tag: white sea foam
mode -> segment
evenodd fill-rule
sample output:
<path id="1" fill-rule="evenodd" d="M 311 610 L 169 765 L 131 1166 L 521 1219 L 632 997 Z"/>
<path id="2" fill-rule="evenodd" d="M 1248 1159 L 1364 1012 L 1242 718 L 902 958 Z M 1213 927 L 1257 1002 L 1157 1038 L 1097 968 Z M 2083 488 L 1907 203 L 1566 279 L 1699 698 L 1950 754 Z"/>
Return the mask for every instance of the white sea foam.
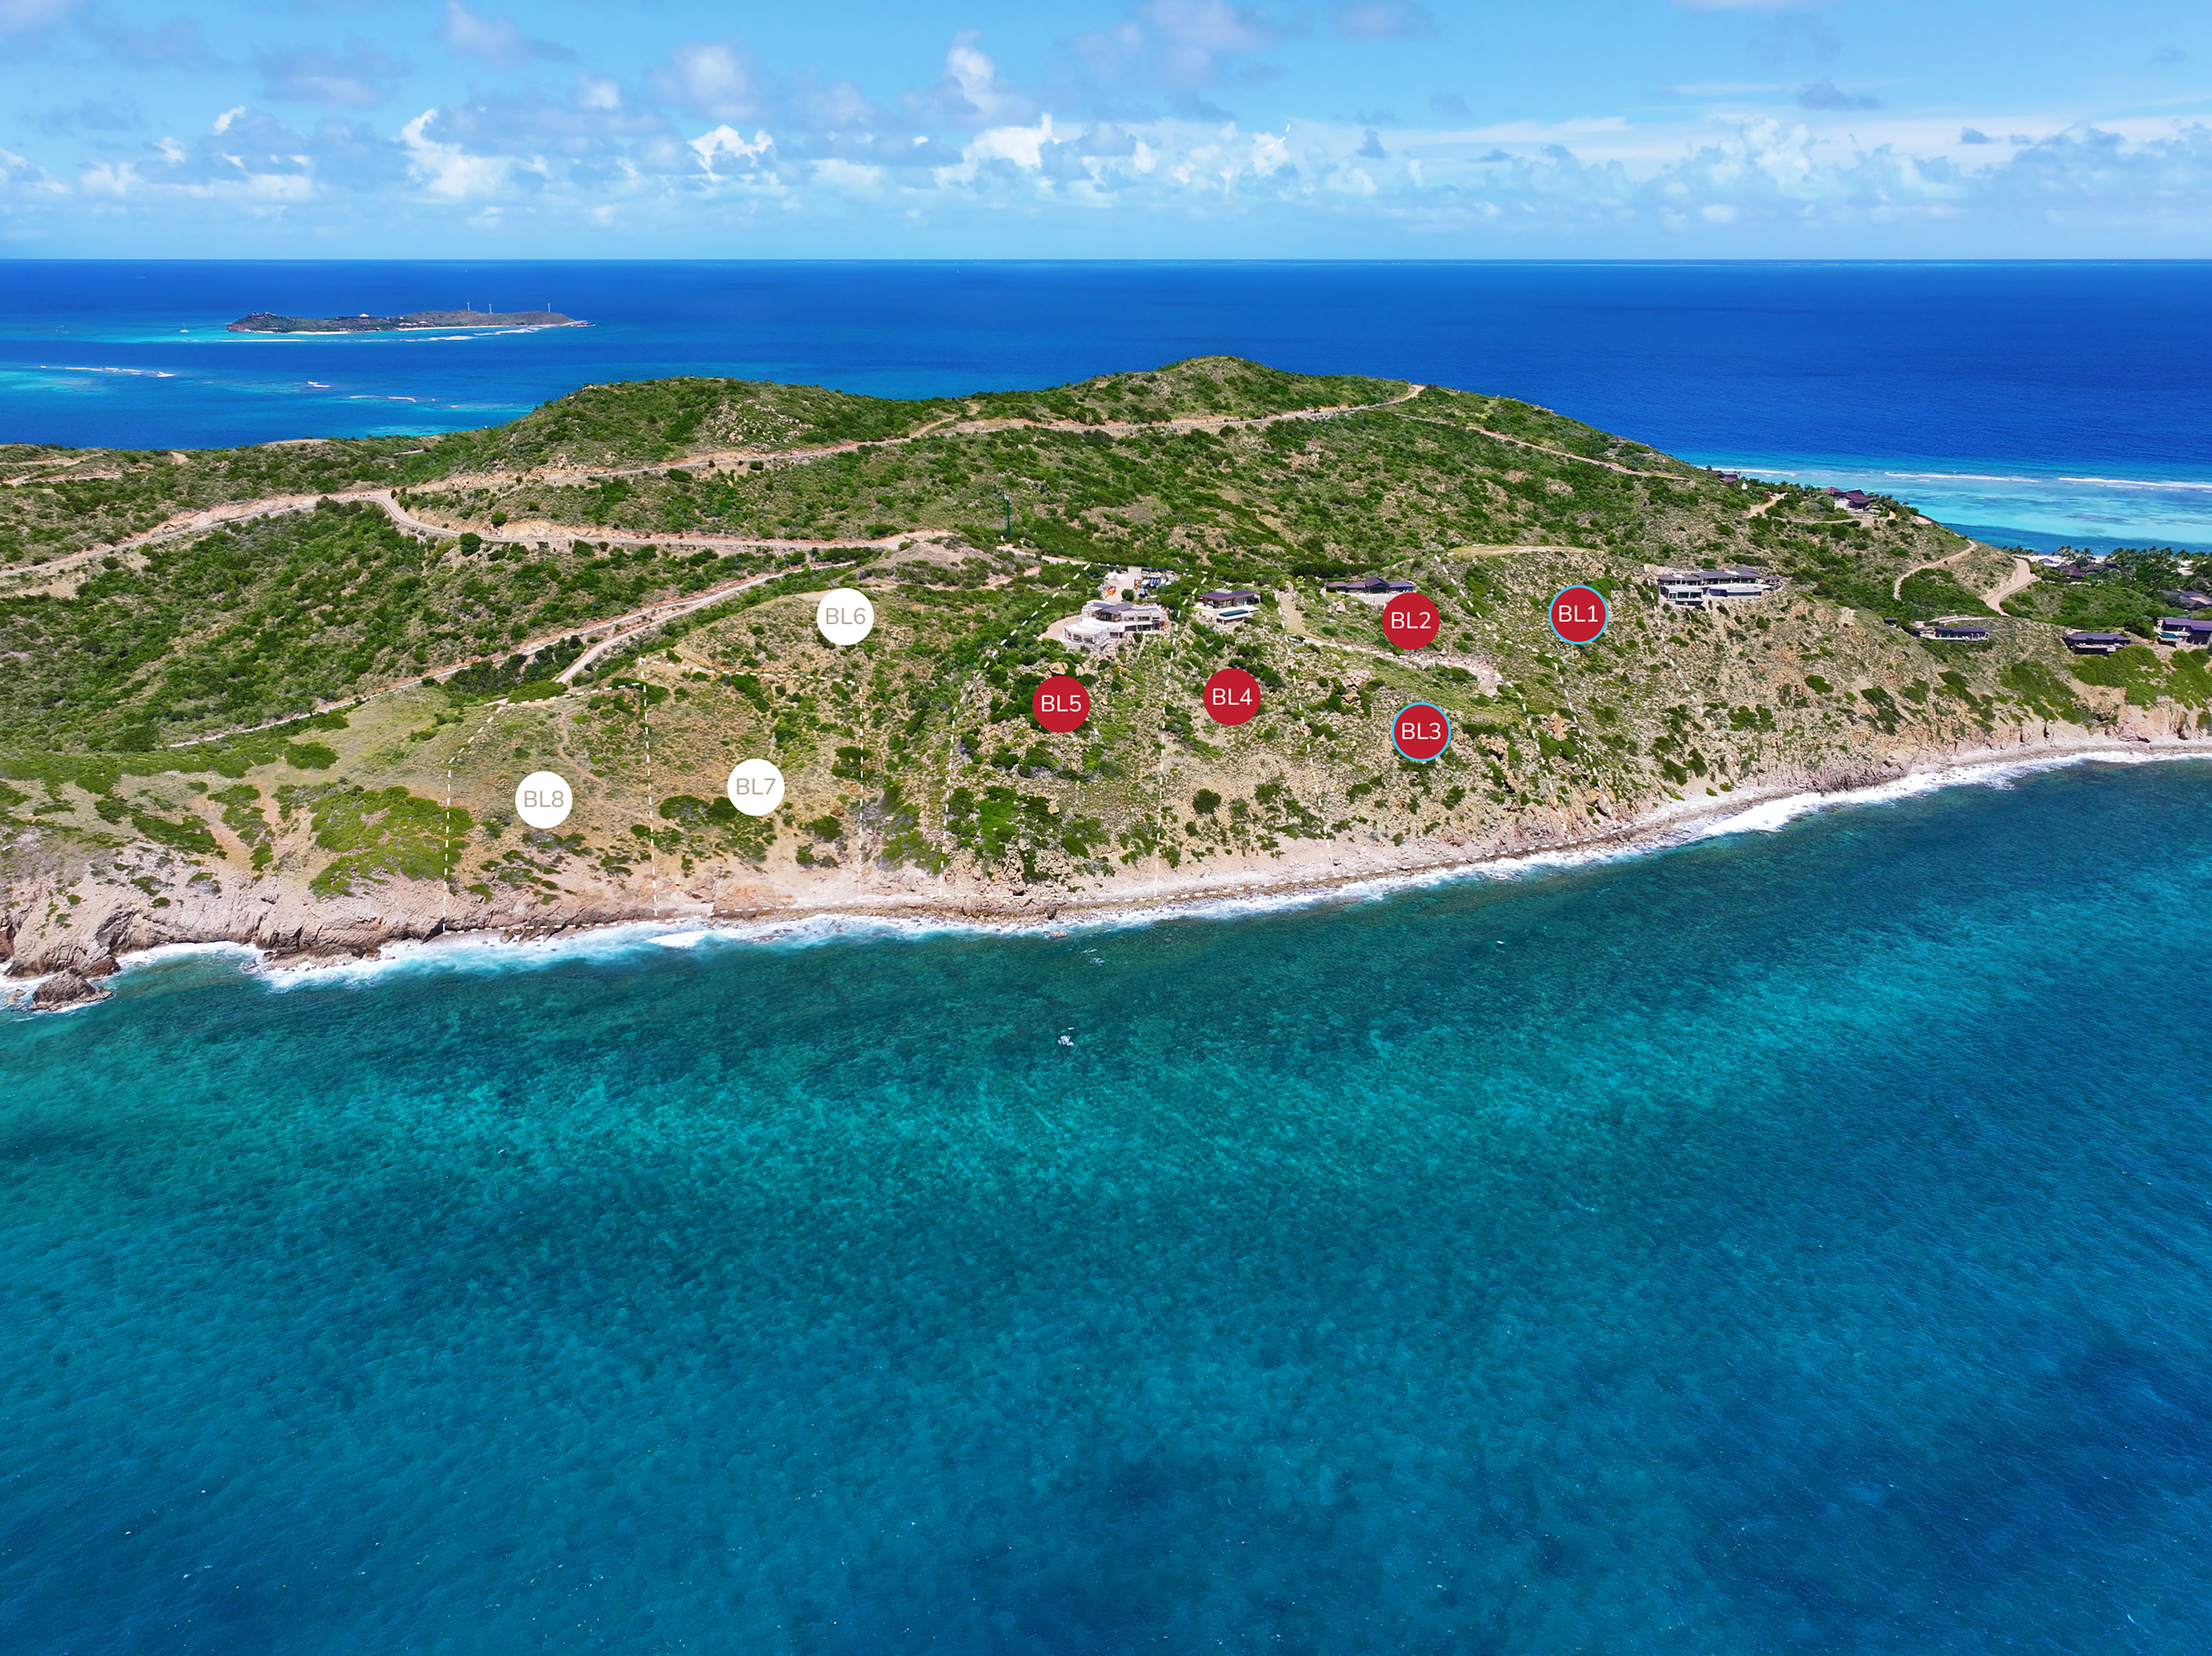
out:
<path id="1" fill-rule="evenodd" d="M 2066 484 L 2105 488 L 2212 492 L 2212 479 L 2149 479 L 2078 474 L 1985 474 L 1872 467 L 1856 469 L 1826 466 L 1807 468 L 1761 468 L 1752 463 L 1736 463 L 1723 469 L 1738 470 L 1747 476 L 1766 475 L 1784 478 L 1805 476 L 1843 476 L 1847 470 L 1893 481 L 1948 483 L 1994 483 L 2038 487 Z"/>
<path id="2" fill-rule="evenodd" d="M 59 365 L 35 365 L 40 371 L 111 374 L 131 377 L 144 377 L 164 379 L 178 377 L 175 373 L 167 371 L 106 366 Z"/>
<path id="3" fill-rule="evenodd" d="M 252 945 L 226 940 L 197 943 L 181 943 L 156 945 L 126 956 L 122 964 L 128 968 L 194 957 L 230 955 L 237 956 L 248 965 L 258 966 L 263 958 L 263 951 Z"/>
<path id="4" fill-rule="evenodd" d="M 519 938 L 486 931 L 388 943 L 374 958 L 333 961 L 270 962 L 258 968 L 272 988 L 287 990 L 313 986 L 360 986 L 392 976 L 453 971 L 487 974 L 546 968 L 566 962 L 641 958 L 650 947 L 689 949 L 715 943 L 801 947 L 870 938 L 915 940 L 927 936 L 960 932 L 1001 932 L 1008 929 L 954 919 L 889 917 L 828 913 L 784 921 L 700 921 L 672 931 L 669 921 L 625 922 Z"/>
<path id="5" fill-rule="evenodd" d="M 310 987 L 365 987 L 391 977 L 452 972 L 491 974 L 592 961 L 643 960 L 652 948 L 687 951 L 712 947 L 812 948 L 839 943 L 920 941 L 945 937 L 1040 937 L 1097 934 L 1182 920 L 1224 921 L 1319 907 L 1377 902 L 1405 892 L 1471 881 L 1517 880 L 1639 857 L 1735 834 L 1778 832 L 1805 816 L 1845 807 L 1893 803 L 1960 786 L 2008 788 L 2021 776 L 2083 764 L 2132 765 L 2212 758 L 2212 752 L 2160 749 L 2136 753 L 2102 750 L 2025 755 L 1917 773 L 1855 790 L 1787 795 L 1650 827 L 1625 840 L 1537 851 L 1475 863 L 1373 875 L 1338 883 L 1150 901 L 1136 895 L 1122 904 L 1075 913 L 988 921 L 941 915 L 894 916 L 829 912 L 787 919 L 624 922 L 514 940 L 496 932 L 474 932 L 388 943 L 376 958 L 333 962 L 265 962 L 260 951 L 233 943 L 165 945 L 130 955 L 126 968 L 195 954 L 237 954 L 274 991 Z M 24 980 L 8 987 L 10 1003 L 24 1003 L 40 980 Z"/>
<path id="6" fill-rule="evenodd" d="M 2212 479 L 2147 479 L 2065 474 L 2023 475 L 1963 474 L 1948 472 L 1883 470 L 1875 475 L 1892 481 L 1913 482 L 2002 483 L 2034 487 L 2065 484 L 2105 488 L 2212 492 Z"/>
<path id="7" fill-rule="evenodd" d="M 1911 774 L 1863 788 L 1832 793 L 1803 793 L 1755 802 L 1741 810 L 1702 819 L 1685 826 L 1680 832 L 1658 835 L 1656 846 L 1677 845 L 1739 833 L 1778 831 L 1803 816 L 1844 806 L 1892 803 L 1955 786 L 2009 788 L 2019 777 L 2089 763 L 2126 765 L 2212 759 L 2212 753 L 2160 749 L 2136 753 L 2100 750 L 2036 755 Z"/>
<path id="8" fill-rule="evenodd" d="M 2063 482 L 2149 489 L 2190 490 L 2202 492 L 2212 491 L 2212 481 L 2148 480 L 2087 476 L 2063 476 L 2057 480 Z"/>

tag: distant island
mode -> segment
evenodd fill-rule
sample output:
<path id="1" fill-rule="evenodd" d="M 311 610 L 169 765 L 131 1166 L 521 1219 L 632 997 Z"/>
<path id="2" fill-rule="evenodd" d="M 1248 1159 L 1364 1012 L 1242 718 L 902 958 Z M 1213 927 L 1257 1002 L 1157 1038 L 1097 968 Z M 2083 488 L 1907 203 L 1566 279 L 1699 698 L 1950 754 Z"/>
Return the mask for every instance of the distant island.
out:
<path id="1" fill-rule="evenodd" d="M 557 312 L 489 312 L 445 310 L 416 312 L 397 317 L 382 317 L 368 314 L 325 318 L 298 318 L 263 312 L 252 313 L 228 325 L 228 331 L 269 333 L 347 333 L 459 328 L 508 328 L 590 325 Z"/>

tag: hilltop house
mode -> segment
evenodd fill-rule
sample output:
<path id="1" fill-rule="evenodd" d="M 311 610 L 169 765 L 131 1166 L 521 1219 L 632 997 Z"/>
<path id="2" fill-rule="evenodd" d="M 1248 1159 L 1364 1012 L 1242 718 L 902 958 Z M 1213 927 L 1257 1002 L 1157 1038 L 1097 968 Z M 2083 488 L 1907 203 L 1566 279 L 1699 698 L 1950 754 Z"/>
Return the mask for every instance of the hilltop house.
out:
<path id="1" fill-rule="evenodd" d="M 1990 635 L 1988 627 L 1977 622 L 1954 620 L 1943 620 L 1914 625 L 1907 629 L 1916 636 L 1932 641 L 1969 642 L 1986 642 Z"/>
<path id="2" fill-rule="evenodd" d="M 1229 628 L 1239 626 L 1256 613 L 1261 597 L 1257 591 L 1247 589 L 1213 591 L 1200 594 L 1195 600 L 1199 618 L 1214 626 Z"/>
<path id="3" fill-rule="evenodd" d="M 1695 608 L 1717 600 L 1757 598 L 1779 588 L 1780 579 L 1752 567 L 1737 567 L 1691 571 L 1663 570 L 1655 579 L 1662 598 L 1680 607 Z"/>
<path id="4" fill-rule="evenodd" d="M 2086 631 L 2069 631 L 2063 636 L 2063 642 L 2073 653 L 2108 656 L 2138 641 L 2128 634 Z"/>
<path id="5" fill-rule="evenodd" d="M 1106 649 L 1134 634 L 1165 632 L 1169 618 L 1167 610 L 1160 604 L 1101 600 L 1094 600 L 1085 604 L 1080 615 L 1060 624 L 1060 635 L 1066 643 L 1079 648 Z"/>
<path id="6" fill-rule="evenodd" d="M 2212 620 L 2200 620 L 2186 617 L 2163 617 L 2157 622 L 2157 632 L 2160 641 L 2173 645 L 2212 647 Z"/>
<path id="7" fill-rule="evenodd" d="M 1408 580 L 1371 574 L 1353 579 L 1330 580 L 1323 583 L 1323 591 L 1358 597 L 1371 604 L 1381 604 L 1399 595 L 1417 591 L 1417 584 Z"/>

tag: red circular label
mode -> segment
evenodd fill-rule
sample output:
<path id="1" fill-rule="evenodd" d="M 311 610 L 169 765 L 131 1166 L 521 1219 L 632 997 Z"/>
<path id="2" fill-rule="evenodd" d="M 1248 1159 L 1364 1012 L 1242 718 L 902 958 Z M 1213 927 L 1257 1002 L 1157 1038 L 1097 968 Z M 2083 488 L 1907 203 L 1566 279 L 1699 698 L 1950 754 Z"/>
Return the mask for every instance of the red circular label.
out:
<path id="1" fill-rule="evenodd" d="M 1033 695 L 1033 713 L 1039 725 L 1048 732 L 1069 733 L 1084 725 L 1091 709 L 1090 692 L 1078 679 L 1062 675 L 1048 677 L 1040 683 Z"/>
<path id="2" fill-rule="evenodd" d="M 1440 631 L 1440 615 L 1433 603 L 1419 592 L 1407 592 L 1394 598 L 1382 609 L 1383 628 L 1388 642 L 1404 652 L 1417 650 L 1434 642 Z"/>
<path id="3" fill-rule="evenodd" d="M 1578 644 L 1592 642 L 1604 633 L 1609 622 L 1609 609 L 1604 596 L 1588 585 L 1577 585 L 1563 590 L 1551 601 L 1550 621 L 1555 634 L 1564 640 Z"/>
<path id="4" fill-rule="evenodd" d="M 1216 723 L 1224 725 L 1240 725 L 1254 717 L 1261 707 L 1260 685 L 1251 674 L 1241 669 L 1229 668 L 1215 672 L 1206 683 L 1204 696 L 1206 711 Z"/>
<path id="5" fill-rule="evenodd" d="M 1448 748 L 1452 732 L 1449 715 L 1432 704 L 1420 703 L 1406 707 L 1394 719 L 1392 729 L 1393 743 L 1407 759 L 1425 762 L 1434 760 Z"/>

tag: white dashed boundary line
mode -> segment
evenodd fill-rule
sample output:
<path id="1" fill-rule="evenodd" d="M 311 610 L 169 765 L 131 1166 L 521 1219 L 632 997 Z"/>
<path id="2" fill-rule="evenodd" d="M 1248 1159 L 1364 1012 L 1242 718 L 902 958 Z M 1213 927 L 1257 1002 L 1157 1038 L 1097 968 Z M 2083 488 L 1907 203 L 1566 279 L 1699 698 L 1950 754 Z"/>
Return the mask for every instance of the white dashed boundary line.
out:
<path id="1" fill-rule="evenodd" d="M 442 882 L 441 931 L 448 929 L 453 871 L 453 821 L 454 779 L 458 761 L 486 731 L 507 704 L 503 699 L 495 702 L 483 722 L 448 758 L 446 771 L 447 785 L 444 815 L 441 822 L 441 842 L 444 852 L 444 877 Z"/>

